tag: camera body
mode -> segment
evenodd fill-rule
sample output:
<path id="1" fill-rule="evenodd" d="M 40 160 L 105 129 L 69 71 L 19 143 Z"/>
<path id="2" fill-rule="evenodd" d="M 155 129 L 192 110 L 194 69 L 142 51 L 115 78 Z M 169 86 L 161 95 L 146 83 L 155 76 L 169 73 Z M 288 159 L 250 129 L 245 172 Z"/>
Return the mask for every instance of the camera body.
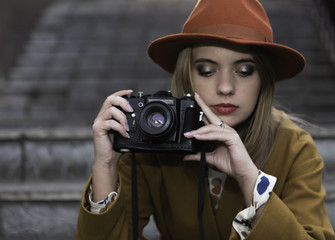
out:
<path id="1" fill-rule="evenodd" d="M 152 95 L 144 95 L 140 92 L 137 96 L 131 95 L 123 96 L 127 99 L 134 110 L 132 113 L 125 112 L 130 130 L 129 133 L 130 138 L 125 138 L 117 132 L 114 133 L 114 137 L 113 150 L 120 152 L 127 152 L 131 151 L 138 152 L 177 152 L 194 153 L 199 151 L 199 142 L 193 138 L 189 139 L 185 138 L 183 134 L 186 132 L 197 129 L 203 125 L 202 118 L 202 113 L 193 97 L 189 94 L 185 94 L 185 96 L 179 99 L 173 97 L 171 93 L 166 91 L 159 91 Z"/>

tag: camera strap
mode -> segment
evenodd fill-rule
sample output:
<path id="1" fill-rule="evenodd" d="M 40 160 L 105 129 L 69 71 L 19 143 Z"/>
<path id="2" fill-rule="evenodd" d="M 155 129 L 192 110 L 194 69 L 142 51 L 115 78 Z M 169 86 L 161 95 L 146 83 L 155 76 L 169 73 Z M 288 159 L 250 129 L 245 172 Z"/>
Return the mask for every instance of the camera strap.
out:
<path id="1" fill-rule="evenodd" d="M 137 182 L 137 178 L 136 159 L 135 152 L 132 151 L 132 194 L 132 221 L 133 235 L 133 239 L 136 240 L 138 239 L 138 195 Z"/>
<path id="2" fill-rule="evenodd" d="M 205 238 L 203 226 L 203 219 L 204 197 L 205 193 L 206 171 L 206 156 L 205 147 L 202 147 L 200 163 L 199 168 L 200 172 L 199 174 L 198 197 L 198 208 L 197 212 L 199 224 L 200 234 L 201 240 L 205 240 Z M 133 240 L 137 240 L 138 238 L 138 197 L 137 178 L 136 159 L 135 152 L 132 151 L 132 207 L 132 220 L 133 236 Z"/>
<path id="3" fill-rule="evenodd" d="M 203 216 L 204 200 L 205 192 L 206 172 L 206 154 L 204 144 L 202 147 L 201 154 L 199 170 L 200 170 L 199 177 L 198 196 L 198 217 L 200 233 L 201 240 L 205 240 L 205 238 L 203 226 Z"/>

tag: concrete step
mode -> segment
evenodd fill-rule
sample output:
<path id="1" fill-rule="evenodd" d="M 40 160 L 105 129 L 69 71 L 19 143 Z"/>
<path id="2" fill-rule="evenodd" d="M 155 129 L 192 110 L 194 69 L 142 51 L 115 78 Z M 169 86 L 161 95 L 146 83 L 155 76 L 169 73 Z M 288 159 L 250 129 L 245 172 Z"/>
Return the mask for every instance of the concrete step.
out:
<path id="1" fill-rule="evenodd" d="M 0 238 L 3 240 L 17 240 L 21 239 L 30 240 L 40 239 L 61 240 L 68 240 L 73 239 L 76 231 L 76 225 L 82 192 L 86 182 L 71 183 L 67 182 L 58 182 L 44 183 L 32 183 L 0 184 L 0 212 L 1 216 L 0 225 Z M 159 233 L 152 218 L 144 230 L 144 235 L 152 240 L 159 239 Z"/>
<path id="2" fill-rule="evenodd" d="M 3 218 L 0 224 L 1 231 L 0 238 L 4 240 L 17 240 L 21 239 L 30 240 L 40 239 L 61 240 L 69 240 L 74 238 L 76 227 L 76 223 L 79 206 L 78 202 L 53 202 L 49 201 L 45 202 L 39 201 L 34 202 L 1 202 L 0 211 Z"/>
<path id="3" fill-rule="evenodd" d="M 93 162 L 93 150 L 90 129 L 68 129 L 67 128 L 52 130 L 45 129 L 29 130 L 0 130 L 0 151 L 2 154 L 0 172 L 0 181 L 6 183 L 37 182 L 41 182 L 66 181 L 71 182 L 86 181 L 91 171 L 91 166 Z"/>

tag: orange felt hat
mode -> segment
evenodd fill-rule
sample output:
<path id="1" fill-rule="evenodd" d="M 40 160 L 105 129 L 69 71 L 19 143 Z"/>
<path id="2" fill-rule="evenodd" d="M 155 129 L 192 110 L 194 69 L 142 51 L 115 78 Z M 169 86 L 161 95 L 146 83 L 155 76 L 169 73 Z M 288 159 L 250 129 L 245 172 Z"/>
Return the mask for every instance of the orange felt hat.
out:
<path id="1" fill-rule="evenodd" d="M 178 55 L 181 50 L 185 48 L 200 44 L 216 44 L 233 43 L 243 45 L 253 45 L 258 46 L 269 54 L 277 75 L 277 81 L 295 76 L 302 71 L 305 65 L 305 59 L 298 51 L 286 46 L 274 43 L 272 29 L 269 20 L 265 11 L 261 4 L 256 0 L 199 0 L 183 27 L 182 32 L 160 38 L 152 42 L 148 48 L 148 54 L 150 58 L 168 72 L 173 73 Z"/>

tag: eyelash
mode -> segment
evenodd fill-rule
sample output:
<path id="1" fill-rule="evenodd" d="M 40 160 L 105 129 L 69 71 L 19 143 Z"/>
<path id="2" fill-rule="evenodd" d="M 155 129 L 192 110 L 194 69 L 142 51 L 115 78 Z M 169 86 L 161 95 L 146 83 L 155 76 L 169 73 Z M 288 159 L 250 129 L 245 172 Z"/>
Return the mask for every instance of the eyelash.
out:
<path id="1" fill-rule="evenodd" d="M 210 67 L 202 65 L 198 65 L 200 66 L 196 66 L 197 71 L 199 75 L 204 77 L 208 77 L 212 76 L 216 71 L 217 73 L 217 70 L 213 71 Z"/>
<path id="2" fill-rule="evenodd" d="M 242 66 L 236 70 L 234 72 L 238 74 L 239 76 L 243 77 L 247 77 L 253 75 L 253 74 L 255 71 L 255 66 L 251 65 L 244 65 Z"/>
<path id="3" fill-rule="evenodd" d="M 242 77 L 247 77 L 253 75 L 253 74 L 255 71 L 255 66 L 251 65 L 244 65 L 240 67 L 233 71 L 237 74 Z M 217 70 L 211 70 L 211 68 L 207 66 L 201 65 L 197 66 L 196 67 L 199 75 L 205 77 L 209 77 L 213 75 L 213 74 L 217 72 Z"/>

